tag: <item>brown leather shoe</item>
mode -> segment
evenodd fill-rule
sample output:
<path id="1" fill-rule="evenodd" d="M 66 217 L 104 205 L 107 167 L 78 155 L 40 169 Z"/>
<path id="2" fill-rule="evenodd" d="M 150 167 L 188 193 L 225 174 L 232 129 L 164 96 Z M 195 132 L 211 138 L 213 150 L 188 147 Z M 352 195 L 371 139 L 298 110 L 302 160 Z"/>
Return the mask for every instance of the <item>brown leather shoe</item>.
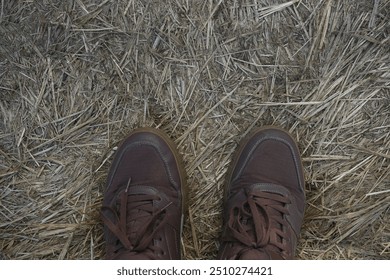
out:
<path id="1" fill-rule="evenodd" d="M 223 259 L 293 259 L 303 219 L 305 203 L 303 170 L 298 149 L 295 142 L 288 133 L 276 128 L 269 127 L 261 129 L 256 129 L 242 141 L 233 160 L 225 188 L 224 223 L 224 228 L 218 258 Z"/>
<path id="2" fill-rule="evenodd" d="M 174 144 L 164 132 L 150 128 L 142 128 L 134 131 L 127 137 L 118 149 L 110 170 L 103 202 L 102 215 L 106 245 L 106 259 L 181 259 L 180 244 L 186 193 L 185 184 L 185 174 L 181 160 Z"/>

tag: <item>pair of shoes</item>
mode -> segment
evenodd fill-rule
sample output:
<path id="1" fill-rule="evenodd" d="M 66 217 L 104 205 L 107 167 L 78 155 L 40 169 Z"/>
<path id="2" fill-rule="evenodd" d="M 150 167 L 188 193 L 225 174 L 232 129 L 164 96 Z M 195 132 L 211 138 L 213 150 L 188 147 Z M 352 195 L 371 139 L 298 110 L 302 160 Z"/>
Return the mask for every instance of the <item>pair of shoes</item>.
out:
<path id="1" fill-rule="evenodd" d="M 132 132 L 118 148 L 108 176 L 107 185 L 103 200 L 102 215 L 106 245 L 106 259 L 130 259 L 134 260 L 155 259 L 181 259 L 181 236 L 187 201 L 187 193 L 186 176 L 181 158 L 174 144 L 164 132 L 150 128 L 141 128 Z M 224 219 L 218 259 L 293 259 L 303 219 L 305 202 L 303 170 L 299 153 L 296 143 L 288 133 L 278 128 L 268 127 L 256 129 L 241 141 L 227 175 L 224 197 Z"/>

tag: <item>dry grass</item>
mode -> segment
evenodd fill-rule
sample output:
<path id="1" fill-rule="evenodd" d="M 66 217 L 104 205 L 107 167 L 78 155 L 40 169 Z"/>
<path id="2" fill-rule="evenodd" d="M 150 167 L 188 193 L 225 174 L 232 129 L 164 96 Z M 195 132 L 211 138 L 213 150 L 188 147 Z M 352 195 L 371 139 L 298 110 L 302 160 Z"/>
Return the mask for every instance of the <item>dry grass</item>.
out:
<path id="1" fill-rule="evenodd" d="M 304 160 L 308 206 L 298 251 L 298 259 L 390 259 L 390 83 L 389 0 L 329 0 L 275 1 L 267 0 L 151 1 L 123 0 L 113 1 L 79 0 L 9 1 L 1 0 L 0 12 L 0 250 L 6 259 L 100 259 L 104 248 L 99 212 L 106 175 L 117 143 L 135 127 L 150 126 L 162 128 L 176 141 L 184 158 L 189 177 L 190 209 L 183 240 L 185 259 L 211 259 L 216 256 L 221 219 L 222 184 L 232 153 L 241 137 L 254 126 L 277 125 L 287 129 L 297 138 Z"/>

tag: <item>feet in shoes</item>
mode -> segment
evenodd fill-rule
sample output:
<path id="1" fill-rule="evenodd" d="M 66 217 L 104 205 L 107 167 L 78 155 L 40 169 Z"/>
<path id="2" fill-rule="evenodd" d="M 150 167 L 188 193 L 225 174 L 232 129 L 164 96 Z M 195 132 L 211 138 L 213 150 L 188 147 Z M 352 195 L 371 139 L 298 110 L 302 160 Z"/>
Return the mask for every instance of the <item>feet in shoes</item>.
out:
<path id="1" fill-rule="evenodd" d="M 165 133 L 155 129 L 144 128 L 136 130 L 129 135 L 120 146 L 117 151 L 108 176 L 107 185 L 103 200 L 102 215 L 106 245 L 106 259 L 181 259 L 180 247 L 186 196 L 185 174 L 181 160 L 174 144 Z"/>
<path id="2" fill-rule="evenodd" d="M 296 143 L 288 133 L 278 128 L 269 127 L 254 130 L 239 145 L 227 176 L 224 199 L 224 221 L 220 247 L 218 255 L 218 259 L 293 259 L 303 219 L 305 203 L 303 170 L 299 153 Z M 180 241 L 186 205 L 186 187 L 184 166 L 174 144 L 167 135 L 159 130 L 148 128 L 142 128 L 134 131 L 125 139 L 118 149 L 109 172 L 102 210 L 107 259 L 181 259 Z"/>

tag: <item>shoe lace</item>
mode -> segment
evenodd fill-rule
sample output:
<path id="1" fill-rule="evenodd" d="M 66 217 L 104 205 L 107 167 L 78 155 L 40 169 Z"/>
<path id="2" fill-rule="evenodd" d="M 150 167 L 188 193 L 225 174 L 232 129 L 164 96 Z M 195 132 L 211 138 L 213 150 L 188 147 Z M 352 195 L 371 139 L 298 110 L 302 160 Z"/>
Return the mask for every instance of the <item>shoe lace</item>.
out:
<path id="1" fill-rule="evenodd" d="M 132 194 L 129 190 L 129 184 L 124 191 L 119 196 L 119 206 L 117 210 L 109 206 L 103 206 L 101 212 L 103 222 L 114 235 L 118 239 L 112 254 L 114 255 L 109 258 L 124 258 L 128 259 L 136 255 L 141 253 L 146 257 L 150 259 L 156 258 L 155 251 L 163 251 L 157 246 L 153 245 L 153 239 L 157 231 L 161 229 L 166 222 L 165 210 L 171 203 L 157 209 L 153 205 L 153 201 L 161 200 L 160 196 L 151 194 Z M 140 224 L 136 228 L 136 233 L 130 225 Z"/>
<path id="2" fill-rule="evenodd" d="M 286 249 L 286 244 L 282 241 L 288 239 L 287 233 L 282 228 L 287 226 L 287 222 L 284 216 L 290 214 L 285 205 L 291 203 L 290 199 L 282 195 L 263 191 L 258 191 L 251 189 L 245 189 L 247 200 L 241 204 L 231 208 L 227 225 L 229 230 L 227 235 L 224 237 L 224 241 L 239 242 L 246 246 L 237 254 L 238 256 L 246 251 L 254 249 L 260 250 L 269 255 L 265 247 L 268 245 L 274 245 L 283 253 Z M 272 233 L 276 234 L 276 238 L 271 238 Z"/>

